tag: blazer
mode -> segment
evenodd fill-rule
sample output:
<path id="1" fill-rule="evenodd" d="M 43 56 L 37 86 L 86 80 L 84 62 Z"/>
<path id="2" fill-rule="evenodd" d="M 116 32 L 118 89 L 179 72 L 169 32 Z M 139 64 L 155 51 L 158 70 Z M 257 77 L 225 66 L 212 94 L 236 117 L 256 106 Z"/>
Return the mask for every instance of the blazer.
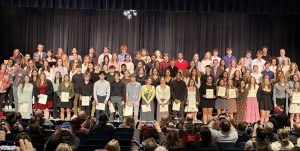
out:
<path id="1" fill-rule="evenodd" d="M 41 52 L 41 58 L 43 61 L 46 57 L 46 53 L 45 52 Z M 32 55 L 34 56 L 39 53 L 37 52 Z"/>
<path id="2" fill-rule="evenodd" d="M 212 66 L 211 73 L 211 74 L 214 78 L 215 79 L 219 79 L 219 77 L 223 72 L 223 70 L 219 67 L 218 66 L 215 74 L 214 69 Z"/>
<path id="3" fill-rule="evenodd" d="M 47 87 L 46 85 L 46 90 L 45 95 L 48 95 L 47 100 L 48 101 L 52 101 L 53 99 L 53 95 L 54 91 L 53 86 L 51 81 L 47 79 L 46 81 Z M 40 90 L 39 89 L 36 85 L 37 84 L 34 84 L 33 91 L 33 93 L 35 98 L 35 102 L 38 102 L 39 98 L 38 100 L 38 95 L 40 94 Z"/>

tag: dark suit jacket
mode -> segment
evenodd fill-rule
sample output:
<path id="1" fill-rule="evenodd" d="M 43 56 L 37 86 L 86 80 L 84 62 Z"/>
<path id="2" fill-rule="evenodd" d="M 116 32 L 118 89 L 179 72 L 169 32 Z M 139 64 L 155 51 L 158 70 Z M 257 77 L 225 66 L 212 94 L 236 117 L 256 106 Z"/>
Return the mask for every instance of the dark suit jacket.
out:
<path id="1" fill-rule="evenodd" d="M 217 70 L 215 74 L 214 69 L 215 68 L 212 68 L 211 72 L 211 76 L 212 74 L 215 80 L 219 79 L 219 77 L 223 72 L 223 70 L 219 67 L 217 67 Z"/>
<path id="2" fill-rule="evenodd" d="M 42 53 L 41 59 L 44 60 L 46 58 L 46 54 L 47 53 L 43 52 Z M 39 53 L 37 52 L 33 54 L 33 57 L 37 54 Z"/>

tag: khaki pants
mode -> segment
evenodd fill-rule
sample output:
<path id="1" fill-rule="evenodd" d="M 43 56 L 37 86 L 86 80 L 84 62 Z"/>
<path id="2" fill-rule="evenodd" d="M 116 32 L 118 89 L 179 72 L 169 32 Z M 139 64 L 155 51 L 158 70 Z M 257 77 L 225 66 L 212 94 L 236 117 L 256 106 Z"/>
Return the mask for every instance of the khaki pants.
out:
<path id="1" fill-rule="evenodd" d="M 78 113 L 78 105 L 80 97 L 80 94 L 75 94 L 75 97 L 73 103 L 73 109 L 74 115 L 77 115 Z"/>

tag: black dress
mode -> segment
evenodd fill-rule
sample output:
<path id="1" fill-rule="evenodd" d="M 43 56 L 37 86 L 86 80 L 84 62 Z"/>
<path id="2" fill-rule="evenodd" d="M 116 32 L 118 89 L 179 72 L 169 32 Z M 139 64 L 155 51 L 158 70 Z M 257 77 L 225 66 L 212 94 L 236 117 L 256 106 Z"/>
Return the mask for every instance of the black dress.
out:
<path id="1" fill-rule="evenodd" d="M 160 77 L 157 77 L 155 80 L 152 76 L 151 81 L 152 79 L 152 85 L 156 87 L 155 88 L 159 85 L 160 85 Z"/>
<path id="2" fill-rule="evenodd" d="M 261 88 L 263 87 L 259 87 L 258 91 L 257 92 L 257 98 L 259 106 L 259 110 L 266 110 L 270 111 L 273 110 L 273 106 L 272 95 L 273 97 L 272 92 L 272 88 L 271 91 L 267 92 L 269 91 L 265 91 Z"/>
<path id="3" fill-rule="evenodd" d="M 206 93 L 206 89 L 212 89 L 214 90 L 214 94 L 216 97 L 216 86 L 214 85 L 207 85 L 206 83 L 202 85 L 201 85 L 199 90 L 200 92 L 200 98 L 201 96 L 200 103 L 200 108 L 215 108 L 215 100 L 216 100 L 215 98 L 211 99 L 204 98 L 203 95 L 207 94 Z"/>
<path id="4" fill-rule="evenodd" d="M 140 83 L 141 85 L 145 85 L 146 80 L 146 76 L 145 75 L 141 77 L 140 76 L 136 76 L 136 81 Z"/>

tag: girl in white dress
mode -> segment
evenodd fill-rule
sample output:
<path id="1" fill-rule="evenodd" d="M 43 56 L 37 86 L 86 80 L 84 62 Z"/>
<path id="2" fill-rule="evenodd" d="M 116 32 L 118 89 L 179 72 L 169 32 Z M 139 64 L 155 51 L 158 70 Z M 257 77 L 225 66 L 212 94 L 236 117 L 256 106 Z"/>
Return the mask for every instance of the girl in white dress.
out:
<path id="1" fill-rule="evenodd" d="M 298 81 L 297 81 L 295 82 L 294 83 L 293 87 L 290 92 L 291 99 L 290 103 L 291 102 L 289 107 L 290 119 L 290 127 L 293 128 L 294 124 L 294 118 L 296 115 L 296 122 L 299 122 L 300 112 L 300 103 L 297 102 L 300 102 L 300 100 L 294 100 L 294 99 L 300 99 L 297 96 L 297 98 L 296 97 L 296 95 L 299 96 L 300 92 L 300 85 Z"/>
<path id="2" fill-rule="evenodd" d="M 187 86 L 188 93 L 187 94 L 187 100 L 185 110 L 185 112 L 192 114 L 193 118 L 193 121 L 196 121 L 197 119 L 198 106 L 200 102 L 200 97 L 199 92 L 194 80 L 192 79 L 190 79 Z"/>

